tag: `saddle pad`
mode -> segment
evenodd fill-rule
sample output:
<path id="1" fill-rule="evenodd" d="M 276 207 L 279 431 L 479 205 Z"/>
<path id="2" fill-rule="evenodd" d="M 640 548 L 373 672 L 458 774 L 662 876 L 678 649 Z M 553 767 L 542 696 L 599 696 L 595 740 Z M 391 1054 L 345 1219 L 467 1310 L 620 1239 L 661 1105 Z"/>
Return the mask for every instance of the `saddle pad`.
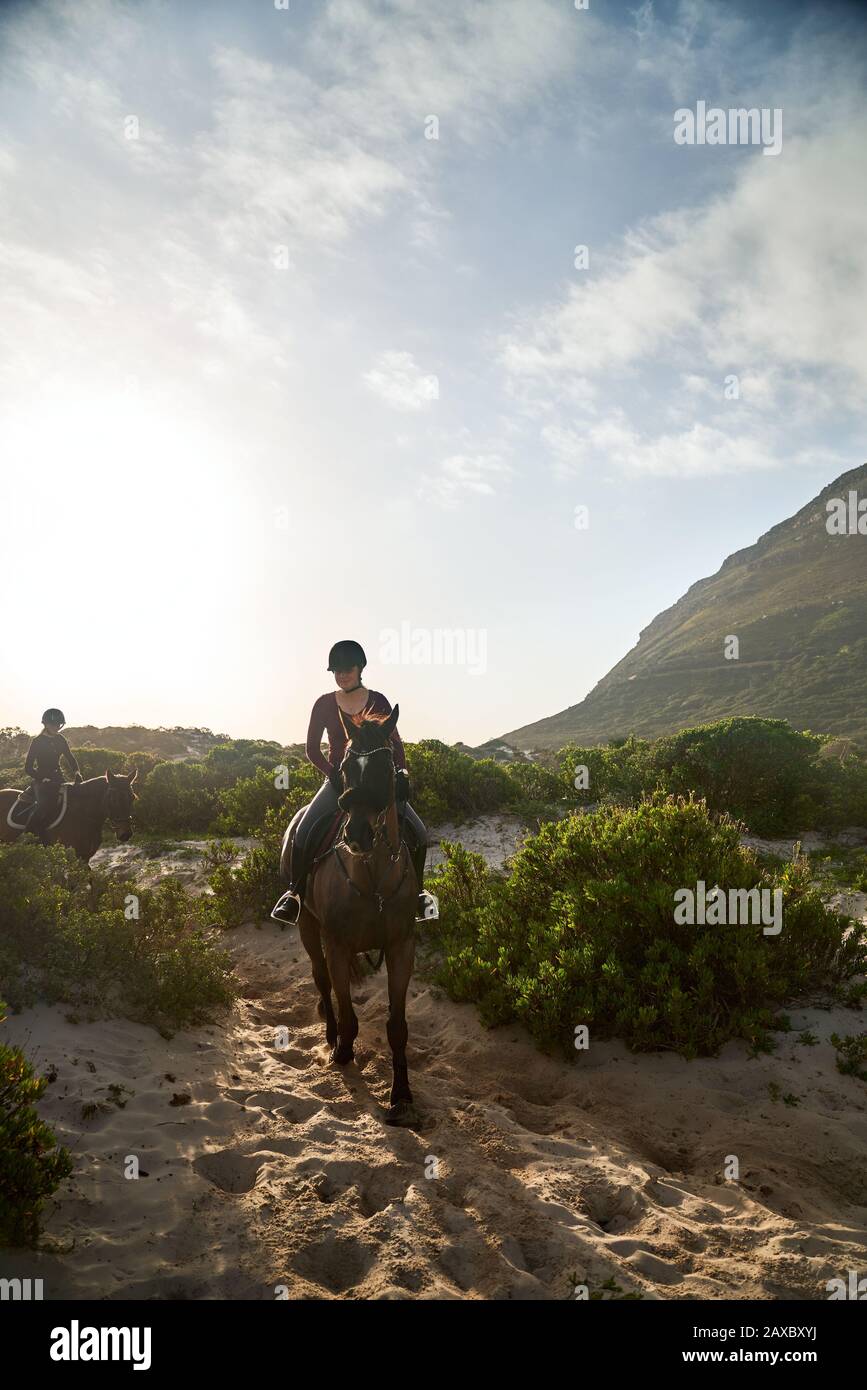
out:
<path id="1" fill-rule="evenodd" d="M 7 824 L 11 829 L 20 831 L 25 829 L 34 800 L 32 790 L 28 789 L 20 794 L 16 801 L 12 805 L 7 816 Z M 63 784 L 60 789 L 60 795 L 58 811 L 55 817 L 45 829 L 49 830 L 55 828 L 62 820 L 66 812 L 68 784 Z"/>

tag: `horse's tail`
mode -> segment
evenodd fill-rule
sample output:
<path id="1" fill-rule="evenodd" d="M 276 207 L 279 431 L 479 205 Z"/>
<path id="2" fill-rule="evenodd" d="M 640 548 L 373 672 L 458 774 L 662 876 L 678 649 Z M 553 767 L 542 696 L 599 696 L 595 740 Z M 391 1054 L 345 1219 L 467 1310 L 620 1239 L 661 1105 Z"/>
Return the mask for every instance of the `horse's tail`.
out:
<path id="1" fill-rule="evenodd" d="M 376 973 L 382 966 L 385 952 L 383 947 L 380 951 L 378 961 L 374 962 L 368 953 L 360 953 L 351 957 L 350 962 L 350 978 L 353 983 L 358 983 L 365 978 L 368 973 Z M 367 969 L 363 963 L 366 962 Z"/>

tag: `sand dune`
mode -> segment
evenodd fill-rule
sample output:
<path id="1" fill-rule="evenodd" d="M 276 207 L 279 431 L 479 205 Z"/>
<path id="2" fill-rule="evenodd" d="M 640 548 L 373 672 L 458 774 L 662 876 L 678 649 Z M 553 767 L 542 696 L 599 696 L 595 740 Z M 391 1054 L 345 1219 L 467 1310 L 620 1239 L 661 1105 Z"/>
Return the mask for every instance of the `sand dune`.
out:
<path id="1" fill-rule="evenodd" d="M 778 1054 L 750 1060 L 741 1044 L 729 1044 L 719 1058 L 687 1062 L 673 1055 L 631 1056 L 619 1043 L 596 1044 L 573 1065 L 542 1055 L 517 1026 L 485 1032 L 471 1006 L 455 1005 L 417 976 L 409 998 L 411 1076 L 423 1121 L 419 1133 L 383 1124 L 390 1072 L 385 1035 L 385 972 L 356 987 L 360 1029 L 357 1062 L 343 1071 L 329 1066 L 307 961 L 293 930 L 250 925 L 228 935 L 244 994 L 225 1024 L 164 1039 L 147 1027 L 123 1021 L 68 1023 L 61 1008 L 39 1007 L 7 1020 L 6 1039 L 23 1045 L 41 1070 L 58 1072 L 40 1108 L 76 1157 L 76 1172 L 50 1206 L 44 1251 L 3 1254 L 3 1273 L 44 1278 L 46 1298 L 274 1298 L 280 1286 L 298 1298 L 568 1299 L 576 1281 L 614 1297 L 636 1292 L 647 1298 L 822 1298 L 826 1279 L 867 1265 L 867 1087 L 836 1072 L 828 1036 L 855 1029 L 857 1014 L 812 1006 L 793 1013 L 794 1027 L 813 1029 L 820 1045 L 799 1047 L 796 1033 L 782 1038 Z M 740 1158 L 741 1182 L 723 1182 L 723 1162 L 732 1153 Z M 124 1159 L 137 1154 L 144 1174 L 136 1181 L 123 1178 Z M 772 1098 L 770 1086 L 799 1098 L 796 1108 Z"/>

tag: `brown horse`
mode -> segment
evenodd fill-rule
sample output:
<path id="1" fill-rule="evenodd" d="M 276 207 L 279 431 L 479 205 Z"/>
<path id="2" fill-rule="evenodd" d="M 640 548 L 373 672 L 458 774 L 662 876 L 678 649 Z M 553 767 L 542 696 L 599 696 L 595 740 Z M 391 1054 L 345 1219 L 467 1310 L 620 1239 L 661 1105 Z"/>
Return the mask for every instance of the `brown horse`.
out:
<path id="1" fill-rule="evenodd" d="M 136 795 L 132 788 L 138 773 L 116 775 L 107 770 L 104 777 L 95 777 L 78 784 L 66 784 L 67 804 L 65 815 L 56 827 L 46 833 L 47 842 L 61 844 L 72 848 L 80 859 L 88 861 L 101 845 L 103 823 L 109 818 L 119 842 L 128 841 L 132 835 L 132 808 Z M 9 811 L 21 793 L 15 789 L 1 789 L 0 794 L 0 842 L 13 842 L 26 832 L 12 827 L 8 822 Z"/>
<path id="2" fill-rule="evenodd" d="M 399 706 L 386 717 L 363 718 L 357 723 L 341 719 L 348 742 L 341 768 L 344 786 L 338 805 L 348 814 L 340 840 L 311 867 L 298 926 L 302 942 L 311 959 L 313 977 L 321 995 L 319 1014 L 324 1017 L 332 1061 L 344 1066 L 353 1060 L 358 1023 L 352 1004 L 350 984 L 362 976 L 357 955 L 378 949 L 387 966 L 389 1007 L 387 1033 L 393 1059 L 393 1077 L 387 1121 L 393 1124 L 413 1124 L 416 1119 L 407 1073 L 406 1046 L 408 1034 L 405 1013 L 406 995 L 414 964 L 414 924 L 419 886 L 407 847 L 400 834 L 395 792 L 395 769 L 389 737 L 397 723 Z M 284 843 L 281 871 L 287 879 L 289 843 Z M 332 987 L 338 1004 L 336 1018 L 332 1004 Z"/>

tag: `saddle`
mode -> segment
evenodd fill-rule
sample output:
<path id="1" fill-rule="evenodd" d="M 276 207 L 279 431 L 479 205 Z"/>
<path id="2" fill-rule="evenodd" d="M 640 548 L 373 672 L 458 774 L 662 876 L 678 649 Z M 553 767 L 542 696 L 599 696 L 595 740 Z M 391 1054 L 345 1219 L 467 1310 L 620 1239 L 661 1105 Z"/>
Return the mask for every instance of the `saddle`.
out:
<path id="1" fill-rule="evenodd" d="M 309 848 L 309 862 L 312 869 L 316 862 L 332 849 L 338 837 L 346 816 L 345 812 L 341 810 L 330 816 L 326 816 L 314 825 L 311 832 Z M 306 809 L 306 805 L 295 816 L 289 827 L 289 843 L 294 842 L 296 827 Z"/>
<path id="2" fill-rule="evenodd" d="M 26 830 L 35 802 L 35 791 L 32 784 L 21 792 L 16 800 L 11 806 L 7 816 L 7 824 L 10 829 L 18 831 Z M 59 789 L 58 801 L 54 817 L 46 826 L 46 831 L 55 828 L 63 819 L 67 810 L 69 789 L 74 784 L 62 783 Z"/>

